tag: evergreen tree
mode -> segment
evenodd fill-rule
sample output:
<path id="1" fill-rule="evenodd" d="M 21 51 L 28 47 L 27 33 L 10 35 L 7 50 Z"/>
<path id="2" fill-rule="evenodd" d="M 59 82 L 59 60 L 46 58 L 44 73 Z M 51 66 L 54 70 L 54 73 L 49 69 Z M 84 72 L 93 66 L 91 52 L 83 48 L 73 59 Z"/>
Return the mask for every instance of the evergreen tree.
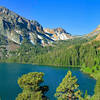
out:
<path id="1" fill-rule="evenodd" d="M 47 100 L 47 99 L 44 94 L 45 94 L 46 91 L 48 91 L 48 87 L 46 86 L 40 86 L 40 85 L 43 81 L 43 79 L 44 73 L 40 72 L 41 73 L 36 72 L 33 72 L 26 74 L 22 76 L 22 77 L 18 79 L 18 83 L 21 88 L 23 89 L 22 93 L 20 93 L 16 99 L 17 100 Z"/>
<path id="2" fill-rule="evenodd" d="M 67 75 L 65 77 L 60 84 L 56 90 L 55 96 L 56 96 L 58 100 L 82 100 L 81 93 L 79 89 L 78 90 L 79 85 L 77 83 L 77 78 L 74 76 L 73 78 L 72 75 L 71 71 L 68 71 Z"/>

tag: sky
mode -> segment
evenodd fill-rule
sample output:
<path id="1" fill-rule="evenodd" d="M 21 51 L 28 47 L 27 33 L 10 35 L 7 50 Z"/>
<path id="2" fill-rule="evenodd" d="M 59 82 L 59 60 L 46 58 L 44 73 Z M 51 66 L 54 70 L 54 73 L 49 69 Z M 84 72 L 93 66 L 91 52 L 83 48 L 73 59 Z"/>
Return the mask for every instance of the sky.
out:
<path id="1" fill-rule="evenodd" d="M 48 28 L 54 28 L 61 27 L 65 29 L 65 30 L 73 35 L 81 35 L 89 33 L 93 31 L 100 23 L 100 0 L 0 0 L 0 6 L 3 6 L 9 9 L 26 18 L 32 20 L 37 20 L 43 27 Z"/>

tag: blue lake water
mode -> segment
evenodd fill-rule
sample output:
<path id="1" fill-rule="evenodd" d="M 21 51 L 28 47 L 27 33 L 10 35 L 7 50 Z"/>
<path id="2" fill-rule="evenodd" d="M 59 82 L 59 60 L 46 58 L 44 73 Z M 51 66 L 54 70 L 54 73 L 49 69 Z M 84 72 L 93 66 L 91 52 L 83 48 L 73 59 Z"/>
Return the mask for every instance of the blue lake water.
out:
<path id="1" fill-rule="evenodd" d="M 79 68 L 59 68 L 47 66 L 40 66 L 28 64 L 11 64 L 1 63 L 0 66 L 0 96 L 2 100 L 15 100 L 16 96 L 21 92 L 21 90 L 18 85 L 17 82 L 18 77 L 20 77 L 24 74 L 26 74 L 30 72 L 44 72 L 45 74 L 44 79 L 44 83 L 42 83 L 49 86 L 49 90 L 46 95 L 48 96 L 50 100 L 56 100 L 55 96 L 54 98 L 54 93 L 56 92 L 56 88 L 57 88 L 64 77 L 67 73 L 68 70 L 71 70 L 72 71 L 72 75 L 75 75 L 78 79 L 78 84 L 81 86 L 79 87 L 82 92 L 83 92 L 84 94 L 87 89 L 89 95 L 93 95 L 94 91 L 95 83 L 96 85 L 96 80 L 95 80 L 87 75 L 81 72 Z"/>

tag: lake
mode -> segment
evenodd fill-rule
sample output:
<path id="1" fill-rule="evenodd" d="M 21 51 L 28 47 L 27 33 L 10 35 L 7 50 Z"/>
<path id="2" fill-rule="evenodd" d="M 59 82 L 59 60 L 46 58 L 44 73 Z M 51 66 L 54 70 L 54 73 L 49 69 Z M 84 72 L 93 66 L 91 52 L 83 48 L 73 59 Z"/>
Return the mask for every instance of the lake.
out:
<path id="1" fill-rule="evenodd" d="M 59 84 L 67 73 L 68 70 L 71 70 L 72 71 L 72 75 L 75 75 L 78 79 L 78 84 L 81 86 L 79 87 L 82 92 L 83 92 L 84 94 L 87 89 L 89 95 L 93 95 L 94 91 L 95 83 L 96 85 L 96 80 L 95 80 L 87 75 L 87 74 L 82 73 L 79 68 L 59 68 L 47 66 L 40 66 L 28 64 L 11 64 L 1 63 L 0 66 L 0 96 L 2 100 L 15 100 L 16 96 L 21 92 L 21 90 L 18 85 L 17 82 L 18 77 L 20 77 L 24 74 L 26 74 L 30 72 L 44 72 L 45 74 L 44 79 L 44 83 L 42 84 L 47 85 L 49 86 L 49 90 L 46 95 L 51 99 L 49 100 L 56 100 L 55 96 L 54 98 L 54 93 L 56 92 L 56 88 L 60 85 Z"/>

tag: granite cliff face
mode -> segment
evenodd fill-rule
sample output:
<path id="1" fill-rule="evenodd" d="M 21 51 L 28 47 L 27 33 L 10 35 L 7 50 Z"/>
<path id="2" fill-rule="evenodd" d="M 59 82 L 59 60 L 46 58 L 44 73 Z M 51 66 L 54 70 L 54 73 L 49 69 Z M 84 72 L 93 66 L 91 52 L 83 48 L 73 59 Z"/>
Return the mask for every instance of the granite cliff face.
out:
<path id="1" fill-rule="evenodd" d="M 38 44 L 43 45 L 43 46 L 53 44 L 51 43 L 57 40 L 64 40 L 72 38 L 70 37 L 72 36 L 63 29 L 62 28 L 52 29 L 48 30 L 50 29 L 44 29 L 37 21 L 33 20 L 29 20 L 22 17 L 15 13 L 4 7 L 0 7 L 0 35 L 2 35 L 7 38 L 7 39 L 12 41 L 18 44 L 21 44 L 24 39 L 27 39 L 28 40 L 34 45 Z"/>

